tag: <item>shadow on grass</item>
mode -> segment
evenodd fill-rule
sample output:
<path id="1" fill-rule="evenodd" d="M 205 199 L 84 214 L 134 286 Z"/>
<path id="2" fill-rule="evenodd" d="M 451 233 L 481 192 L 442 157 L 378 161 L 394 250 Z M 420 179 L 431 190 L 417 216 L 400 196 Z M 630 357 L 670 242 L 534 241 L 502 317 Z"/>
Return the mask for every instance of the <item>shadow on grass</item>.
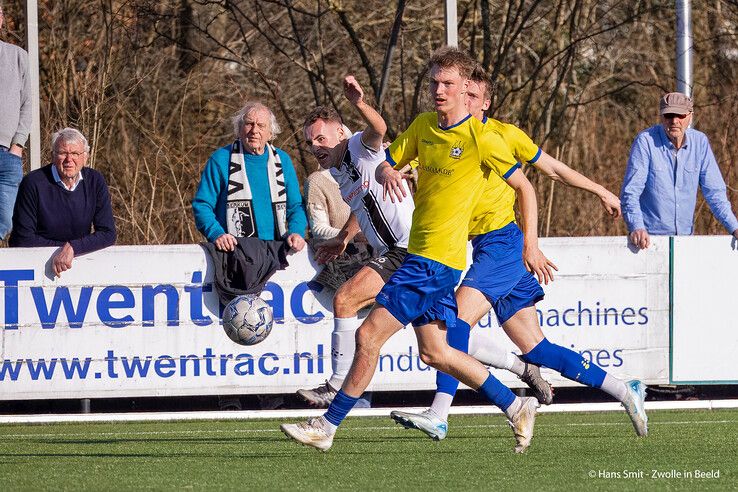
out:
<path id="1" fill-rule="evenodd" d="M 117 459 L 143 458 L 148 459 L 195 458 L 199 459 L 206 458 L 211 458 L 221 460 L 233 459 L 233 454 L 229 452 L 219 453 L 187 452 L 135 453 L 124 453 L 78 452 L 77 453 L 51 452 L 37 453 L 28 453 L 6 454 L 6 458 L 18 457 L 21 458 L 75 458 L 86 459 L 93 458 L 104 459 L 108 458 Z M 265 460 L 285 458 L 289 458 L 295 453 L 274 453 L 255 452 L 253 453 L 240 453 L 239 459 Z M 7 464 L 18 464 L 20 461 L 8 461 Z"/>
<path id="2" fill-rule="evenodd" d="M 113 444 L 140 444 L 163 443 L 211 443 L 228 444 L 251 443 L 267 443 L 272 442 L 278 437 L 275 432 L 272 437 L 247 437 L 243 436 L 235 437 L 203 437 L 181 438 L 163 438 L 159 437 L 145 438 L 117 438 L 95 439 L 59 439 L 29 440 L 25 442 L 45 445 L 52 444 L 58 445 L 71 444 L 87 444 L 89 445 L 102 444 L 108 445 Z"/>

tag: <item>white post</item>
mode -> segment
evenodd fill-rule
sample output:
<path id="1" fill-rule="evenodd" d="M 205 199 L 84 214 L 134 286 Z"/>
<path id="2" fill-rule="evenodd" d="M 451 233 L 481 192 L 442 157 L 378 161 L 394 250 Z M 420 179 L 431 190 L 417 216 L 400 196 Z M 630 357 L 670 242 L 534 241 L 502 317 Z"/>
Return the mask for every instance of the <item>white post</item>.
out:
<path id="1" fill-rule="evenodd" d="M 27 46 L 29 57 L 29 71 L 31 90 L 32 112 L 32 120 L 30 136 L 29 154 L 30 160 L 30 170 L 41 168 L 40 133 L 40 102 L 39 79 L 39 58 L 38 35 L 38 9 L 36 0 L 27 0 L 26 4 L 27 34 Z"/>
<path id="2" fill-rule="evenodd" d="M 458 46 L 458 32 L 457 25 L 458 21 L 457 16 L 457 4 L 456 0 L 445 0 L 445 18 L 446 40 L 446 44 L 449 46 Z"/>
<path id="3" fill-rule="evenodd" d="M 691 0 L 676 0 L 675 4 L 676 12 L 676 91 L 683 93 L 691 97 L 693 84 L 693 42 L 691 16 Z"/>

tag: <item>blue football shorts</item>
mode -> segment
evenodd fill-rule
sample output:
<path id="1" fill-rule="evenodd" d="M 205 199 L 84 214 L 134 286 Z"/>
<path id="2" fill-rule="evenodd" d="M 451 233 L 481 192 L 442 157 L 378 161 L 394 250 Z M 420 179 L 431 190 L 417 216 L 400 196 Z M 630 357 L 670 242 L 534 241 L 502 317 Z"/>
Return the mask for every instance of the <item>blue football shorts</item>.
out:
<path id="1" fill-rule="evenodd" d="M 503 228 L 477 236 L 472 240 L 473 252 L 473 262 L 460 285 L 473 288 L 484 294 L 491 304 L 500 324 L 505 322 L 521 309 L 534 305 L 544 297 L 544 292 L 534 275 L 527 271 L 522 259 L 523 235 L 516 223 L 512 222 Z"/>
<path id="2" fill-rule="evenodd" d="M 401 266 L 391 277 L 376 297 L 376 301 L 383 306 L 397 319 L 405 325 L 410 324 L 416 327 L 425 325 L 435 320 L 443 321 L 447 327 L 454 327 L 457 316 L 457 309 L 454 291 L 462 272 L 435 261 L 413 254 L 407 254 Z"/>

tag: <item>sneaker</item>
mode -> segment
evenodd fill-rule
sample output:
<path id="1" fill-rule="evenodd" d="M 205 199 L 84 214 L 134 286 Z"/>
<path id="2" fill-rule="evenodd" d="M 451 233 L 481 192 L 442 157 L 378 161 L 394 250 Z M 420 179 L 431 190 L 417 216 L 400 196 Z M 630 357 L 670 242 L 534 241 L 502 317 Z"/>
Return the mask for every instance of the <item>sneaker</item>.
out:
<path id="1" fill-rule="evenodd" d="M 532 439 L 536 414 L 536 410 L 539 406 L 538 398 L 530 397 L 521 397 L 522 405 L 515 414 L 508 422 L 514 432 L 516 441 L 516 445 L 514 449 L 516 453 L 523 453 L 529 446 Z"/>
<path id="2" fill-rule="evenodd" d="M 280 425 L 281 431 L 290 438 L 305 445 L 310 446 L 325 452 L 329 450 L 332 445 L 335 432 L 330 432 L 325 424 L 323 417 L 309 418 L 306 422 L 301 422 L 294 424 L 284 424 Z"/>
<path id="3" fill-rule="evenodd" d="M 442 440 L 446 437 L 448 428 L 447 421 L 442 419 L 431 409 L 428 409 L 419 414 L 397 411 L 392 411 L 390 416 L 393 420 L 407 429 L 417 429 L 423 432 L 434 440 L 438 441 Z"/>
<path id="4" fill-rule="evenodd" d="M 338 390 L 334 390 L 327 382 L 322 385 L 312 389 L 302 389 L 297 391 L 297 395 L 312 406 L 319 408 L 327 408 L 336 396 Z"/>
<path id="5" fill-rule="evenodd" d="M 549 383 L 542 377 L 538 366 L 523 361 L 525 368 L 523 374 L 518 378 L 523 382 L 530 387 L 538 401 L 542 404 L 549 405 L 553 402 L 553 389 L 550 383 Z M 523 359 L 518 356 L 522 360 Z"/>
<path id="6" fill-rule="evenodd" d="M 626 383 L 628 391 L 625 400 L 621 403 L 631 420 L 638 436 L 642 437 L 648 435 L 648 419 L 645 410 L 645 405 L 646 387 L 640 380 L 632 380 Z"/>

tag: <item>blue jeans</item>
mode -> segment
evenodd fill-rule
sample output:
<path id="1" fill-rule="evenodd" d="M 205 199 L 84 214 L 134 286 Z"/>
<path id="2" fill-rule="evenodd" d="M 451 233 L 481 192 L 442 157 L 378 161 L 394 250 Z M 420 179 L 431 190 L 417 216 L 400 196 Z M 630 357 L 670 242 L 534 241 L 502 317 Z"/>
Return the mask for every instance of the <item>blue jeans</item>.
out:
<path id="1" fill-rule="evenodd" d="M 0 148 L 0 239 L 4 239 L 12 227 L 12 218 L 15 201 L 19 185 L 23 176 L 22 167 L 22 159 L 6 150 Z"/>

